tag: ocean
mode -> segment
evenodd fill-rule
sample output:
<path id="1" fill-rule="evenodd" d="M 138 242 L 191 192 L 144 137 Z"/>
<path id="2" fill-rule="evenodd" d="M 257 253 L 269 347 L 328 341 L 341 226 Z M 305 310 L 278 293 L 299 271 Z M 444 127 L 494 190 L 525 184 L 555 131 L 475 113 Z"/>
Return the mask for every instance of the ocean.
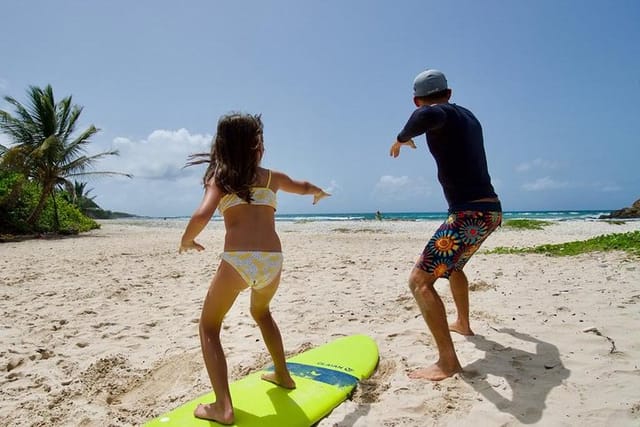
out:
<path id="1" fill-rule="evenodd" d="M 555 210 L 551 211 L 505 211 L 503 214 L 504 219 L 525 219 L 548 220 L 593 220 L 598 219 L 600 215 L 608 214 L 612 211 L 606 210 L 600 210 L 558 211 Z M 276 221 L 297 222 L 326 221 L 341 221 L 376 220 L 376 212 L 371 212 L 367 213 L 347 213 L 325 214 L 276 214 Z M 437 221 L 444 220 L 447 216 L 447 212 L 381 212 L 381 216 L 382 220 L 402 221 Z"/>
<path id="2" fill-rule="evenodd" d="M 573 210 L 569 211 L 553 210 L 548 211 L 505 211 L 503 214 L 504 219 L 519 219 L 552 220 L 562 221 L 571 220 L 597 220 L 601 214 L 609 214 L 611 210 Z M 365 213 L 322 213 L 318 214 L 314 213 L 294 214 L 276 214 L 276 221 L 281 222 L 312 222 L 327 221 L 331 222 L 352 221 L 376 221 L 376 212 L 367 212 Z M 381 219 L 388 221 L 443 221 L 447 216 L 447 212 L 381 212 Z M 189 217 L 137 217 L 128 219 L 135 220 L 139 219 L 154 220 L 176 220 L 180 221 L 189 219 Z M 221 217 L 217 212 L 212 221 L 222 221 Z"/>

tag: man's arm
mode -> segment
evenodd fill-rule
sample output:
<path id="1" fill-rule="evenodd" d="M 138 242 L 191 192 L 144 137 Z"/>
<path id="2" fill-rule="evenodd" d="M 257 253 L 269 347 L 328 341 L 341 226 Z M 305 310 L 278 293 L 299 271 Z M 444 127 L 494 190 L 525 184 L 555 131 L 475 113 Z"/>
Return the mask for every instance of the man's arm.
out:
<path id="1" fill-rule="evenodd" d="M 415 137 L 423 134 L 430 130 L 436 129 L 442 126 L 446 119 L 446 114 L 444 110 L 437 105 L 433 106 L 425 106 L 418 108 L 414 111 L 404 127 L 397 137 L 397 142 L 405 142 Z"/>
<path id="2" fill-rule="evenodd" d="M 413 138 L 443 125 L 446 118 L 446 114 L 443 109 L 437 106 L 425 106 L 419 108 L 414 111 L 403 129 L 398 135 L 390 150 L 390 155 L 395 158 L 399 156 L 401 147 L 405 145 L 415 149 L 416 146 L 412 139 Z"/>

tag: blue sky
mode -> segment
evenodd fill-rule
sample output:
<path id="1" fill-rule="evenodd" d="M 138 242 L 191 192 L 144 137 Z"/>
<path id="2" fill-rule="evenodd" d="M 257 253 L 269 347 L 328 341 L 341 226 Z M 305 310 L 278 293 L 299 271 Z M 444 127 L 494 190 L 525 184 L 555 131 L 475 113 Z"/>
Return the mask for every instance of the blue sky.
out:
<path id="1" fill-rule="evenodd" d="M 83 106 L 82 129 L 92 123 L 102 130 L 93 140 L 93 152 L 118 147 L 121 156 L 98 163 L 97 169 L 130 172 L 135 178 L 92 178 L 88 184 L 102 208 L 153 216 L 188 216 L 200 201 L 202 168 L 181 169 L 189 153 L 207 151 L 219 116 L 232 110 L 263 114 L 266 150 L 263 165 L 315 183 L 334 194 L 314 207 L 310 197 L 279 195 L 280 213 L 443 211 L 447 208 L 424 137 L 417 138 L 418 150 L 403 150 L 399 158 L 390 158 L 388 149 L 413 109 L 412 80 L 425 68 L 438 68 L 447 74 L 454 102 L 472 109 L 483 124 L 490 173 L 505 210 L 541 210 L 618 209 L 640 198 L 640 102 L 640 1 L 622 1 L 393 1 L 215 1 L 113 0 L 109 2 L 4 0 L 0 20 L 0 93 L 25 102 L 27 86 L 51 84 L 58 98 L 72 94 L 75 103 Z"/>

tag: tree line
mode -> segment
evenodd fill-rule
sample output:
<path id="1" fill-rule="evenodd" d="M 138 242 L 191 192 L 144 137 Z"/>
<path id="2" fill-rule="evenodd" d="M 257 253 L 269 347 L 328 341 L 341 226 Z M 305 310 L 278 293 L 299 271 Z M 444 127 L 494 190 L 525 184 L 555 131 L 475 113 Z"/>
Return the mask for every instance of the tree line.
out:
<path id="1" fill-rule="evenodd" d="M 84 108 L 72 103 L 72 97 L 68 96 L 56 102 L 52 87 L 48 85 L 44 88 L 30 86 L 27 92 L 27 102 L 23 104 L 12 97 L 6 95 L 3 99 L 14 108 L 13 113 L 0 109 L 0 132 L 9 137 L 9 144 L 0 146 L 0 234 L 22 234 L 46 232 L 67 233 L 76 233 L 99 227 L 92 217 L 101 209 L 94 203 L 86 182 L 77 181 L 93 175 L 119 175 L 131 177 L 131 175 L 113 171 L 95 171 L 94 167 L 97 161 L 108 156 L 118 155 L 117 149 L 87 155 L 87 147 L 99 130 L 93 124 L 82 130 L 77 130 L 78 120 Z"/>

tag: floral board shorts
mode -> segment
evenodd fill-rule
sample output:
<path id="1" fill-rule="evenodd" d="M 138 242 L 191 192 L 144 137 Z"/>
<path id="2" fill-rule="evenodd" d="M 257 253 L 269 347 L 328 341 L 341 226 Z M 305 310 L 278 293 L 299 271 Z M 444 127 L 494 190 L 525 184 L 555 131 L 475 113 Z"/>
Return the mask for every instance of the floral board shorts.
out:
<path id="1" fill-rule="evenodd" d="M 439 278 L 449 278 L 452 271 L 461 271 L 470 258 L 480 247 L 487 237 L 501 225 L 502 219 L 502 211 L 498 204 L 498 210 L 453 210 L 449 212 L 449 216 L 430 239 L 416 263 L 416 267 Z"/>

